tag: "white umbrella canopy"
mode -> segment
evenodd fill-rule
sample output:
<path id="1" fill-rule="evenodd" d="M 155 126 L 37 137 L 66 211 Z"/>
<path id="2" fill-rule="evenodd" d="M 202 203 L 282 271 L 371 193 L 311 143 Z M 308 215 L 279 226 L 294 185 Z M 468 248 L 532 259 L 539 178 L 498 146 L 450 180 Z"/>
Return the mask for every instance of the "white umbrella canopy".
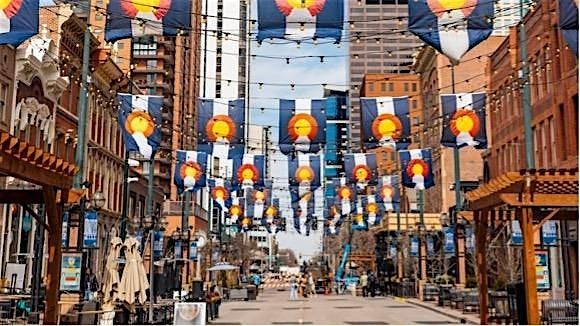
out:
<path id="1" fill-rule="evenodd" d="M 118 237 L 114 237 L 110 243 L 110 249 L 106 261 L 105 269 L 105 273 L 103 279 L 102 289 L 103 293 L 103 303 L 114 301 L 118 298 L 118 292 L 113 293 L 114 286 L 117 286 L 117 292 L 119 287 L 120 279 L 118 269 L 118 259 L 122 245 L 123 244 L 122 239 Z"/>
<path id="2" fill-rule="evenodd" d="M 208 271 L 222 271 L 235 270 L 239 269 L 239 267 L 232 265 L 228 263 L 219 263 L 214 266 L 208 269 Z"/>
<path id="3" fill-rule="evenodd" d="M 145 271 L 142 258 L 139 253 L 139 241 L 132 237 L 128 237 L 125 241 L 124 245 L 125 251 L 126 262 L 119 288 L 119 299 L 128 303 L 128 304 L 132 304 L 138 301 L 144 304 L 147 298 L 146 291 L 149 287 L 149 283 Z"/>

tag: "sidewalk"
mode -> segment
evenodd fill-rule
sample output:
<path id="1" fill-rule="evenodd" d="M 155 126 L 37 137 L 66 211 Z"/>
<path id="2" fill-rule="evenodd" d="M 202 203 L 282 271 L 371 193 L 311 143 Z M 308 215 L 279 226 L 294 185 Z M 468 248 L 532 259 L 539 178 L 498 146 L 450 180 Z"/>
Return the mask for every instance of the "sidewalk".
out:
<path id="1" fill-rule="evenodd" d="M 441 314 L 459 321 L 464 320 L 468 324 L 480 325 L 479 314 L 463 314 L 463 312 L 459 310 L 448 307 L 441 307 L 437 305 L 436 301 L 429 301 L 425 302 L 414 298 L 398 298 L 397 296 L 396 300 L 401 300 L 407 303 L 427 309 Z"/>

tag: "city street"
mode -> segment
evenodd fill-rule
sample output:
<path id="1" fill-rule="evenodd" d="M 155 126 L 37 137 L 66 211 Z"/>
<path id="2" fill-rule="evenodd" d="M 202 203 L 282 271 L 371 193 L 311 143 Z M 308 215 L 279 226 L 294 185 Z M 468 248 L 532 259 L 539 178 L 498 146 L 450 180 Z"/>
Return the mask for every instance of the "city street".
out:
<path id="1" fill-rule="evenodd" d="M 237 301 L 225 302 L 221 305 L 219 318 L 209 323 L 214 325 L 247 324 L 333 324 L 360 325 L 415 324 L 421 325 L 446 324 L 460 323 L 458 321 L 435 312 L 390 298 L 380 297 L 371 298 L 355 297 L 351 295 L 318 295 L 317 297 L 292 301 L 288 299 L 289 292 L 275 289 L 266 289 L 258 295 L 257 301 Z"/>

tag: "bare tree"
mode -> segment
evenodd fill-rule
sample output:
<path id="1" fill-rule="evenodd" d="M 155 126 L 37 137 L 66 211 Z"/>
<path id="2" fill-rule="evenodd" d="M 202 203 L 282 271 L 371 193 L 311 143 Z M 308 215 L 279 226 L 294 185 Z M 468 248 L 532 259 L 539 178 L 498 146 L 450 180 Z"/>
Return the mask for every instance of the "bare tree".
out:
<path id="1" fill-rule="evenodd" d="M 298 262 L 296 255 L 293 250 L 288 248 L 283 248 L 285 249 L 280 249 L 278 250 L 278 254 L 279 260 L 281 265 L 292 267 L 296 267 Z"/>

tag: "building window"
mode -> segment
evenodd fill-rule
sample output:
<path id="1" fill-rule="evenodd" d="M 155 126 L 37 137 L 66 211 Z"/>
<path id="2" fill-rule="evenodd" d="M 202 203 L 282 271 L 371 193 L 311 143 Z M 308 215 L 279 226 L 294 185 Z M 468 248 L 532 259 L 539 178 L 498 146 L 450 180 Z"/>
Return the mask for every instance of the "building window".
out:
<path id="1" fill-rule="evenodd" d="M 368 88 L 369 92 L 374 92 L 375 88 L 374 90 L 374 83 L 370 83 Z"/>
<path id="2" fill-rule="evenodd" d="M 381 84 L 381 92 L 386 92 L 386 84 L 387 83 L 383 82 Z"/>
<path id="3" fill-rule="evenodd" d="M 551 164 L 553 165 L 557 165 L 557 147 L 555 133 L 554 124 L 554 120 L 551 116 L 548 120 L 549 129 L 549 133 L 551 153 Z"/>
<path id="4" fill-rule="evenodd" d="M 156 69 L 157 67 L 157 60 L 147 60 L 146 67 L 148 69 Z"/>
<path id="5" fill-rule="evenodd" d="M 391 82 L 389 84 L 389 91 L 392 92 L 394 91 L 394 84 L 395 83 Z"/>
<path id="6" fill-rule="evenodd" d="M 7 110 L 6 107 L 8 91 L 8 84 L 2 83 L 0 83 L 0 121 L 5 121 L 7 113 L 6 115 Z"/>
<path id="7" fill-rule="evenodd" d="M 412 91 L 415 92 L 417 91 L 417 83 L 412 83 Z"/>
<path id="8" fill-rule="evenodd" d="M 412 100 L 412 109 L 416 109 L 417 107 L 417 100 Z"/>
<path id="9" fill-rule="evenodd" d="M 409 92 L 409 83 L 404 83 L 404 92 Z"/>

